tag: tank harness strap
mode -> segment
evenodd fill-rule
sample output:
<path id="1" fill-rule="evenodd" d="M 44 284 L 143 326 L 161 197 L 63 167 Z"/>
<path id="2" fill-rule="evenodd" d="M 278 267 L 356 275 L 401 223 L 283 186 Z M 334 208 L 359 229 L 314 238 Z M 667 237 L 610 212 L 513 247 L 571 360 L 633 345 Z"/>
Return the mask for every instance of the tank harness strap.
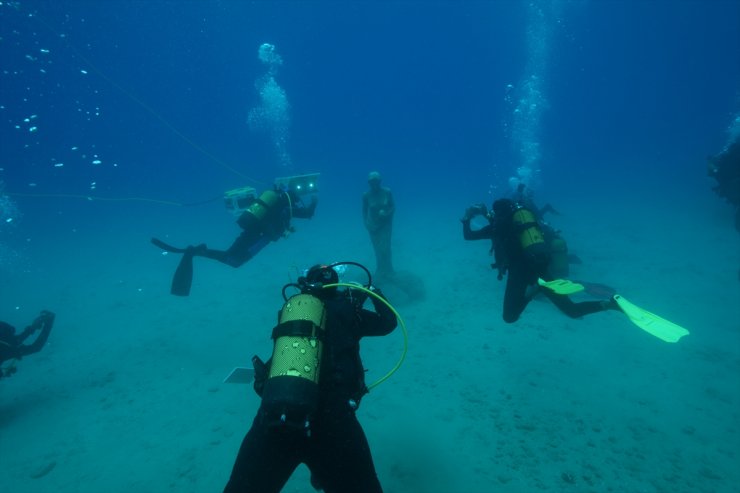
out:
<path id="1" fill-rule="evenodd" d="M 275 339 L 286 336 L 315 337 L 323 341 L 325 332 L 312 322 L 307 320 L 293 320 L 291 321 L 287 321 L 277 325 L 272 332 L 272 338 Z"/>
<path id="2" fill-rule="evenodd" d="M 540 224 L 539 223 L 535 221 L 530 221 L 532 222 L 522 223 L 516 223 L 515 226 L 518 230 L 523 231 L 530 228 L 535 227 L 540 228 Z"/>

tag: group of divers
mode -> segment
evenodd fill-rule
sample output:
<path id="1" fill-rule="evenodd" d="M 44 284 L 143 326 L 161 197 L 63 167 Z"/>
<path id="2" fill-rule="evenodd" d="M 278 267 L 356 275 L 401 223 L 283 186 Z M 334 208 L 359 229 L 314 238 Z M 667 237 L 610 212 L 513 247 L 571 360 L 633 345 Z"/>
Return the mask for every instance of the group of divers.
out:
<path id="1" fill-rule="evenodd" d="M 405 323 L 375 282 L 393 284 L 397 275 L 391 259 L 391 237 L 395 203 L 390 189 L 382 185 L 378 171 L 368 175 L 368 189 L 363 196 L 363 220 L 371 239 L 377 261 L 375 273 L 358 263 L 349 261 L 314 265 L 282 289 L 283 303 L 272 331 L 273 353 L 267 361 L 252 357 L 253 369 L 236 369 L 226 381 L 251 383 L 262 400 L 252 425 L 242 442 L 224 492 L 279 492 L 301 462 L 310 470 L 312 487 L 330 493 L 342 492 L 373 493 L 382 492 L 365 434 L 355 415 L 363 396 L 400 366 L 403 356 L 390 373 L 371 385 L 365 383 L 365 371 L 360 357 L 359 342 L 362 337 L 388 335 L 400 324 L 406 337 Z M 463 239 L 491 241 L 492 266 L 500 280 L 506 278 L 502 319 L 509 324 L 517 321 L 530 301 L 537 296 L 545 297 L 567 316 L 575 318 L 608 310 L 623 312 L 631 322 L 659 339 L 674 344 L 689 331 L 635 305 L 606 286 L 568 280 L 568 265 L 579 260 L 569 254 L 564 237 L 544 220 L 547 213 L 558 214 L 552 206 L 537 208 L 528 189 L 521 184 L 512 196 L 495 200 L 489 210 L 484 203 L 468 207 L 461 219 Z M 226 206 L 237 214 L 241 233 L 227 250 L 217 250 L 202 244 L 178 248 L 153 237 L 152 244 L 167 252 L 182 255 L 172 280 L 171 293 L 188 297 L 192 286 L 194 257 L 210 258 L 236 268 L 245 264 L 266 246 L 293 231 L 293 218 L 311 219 L 317 207 L 318 173 L 276 179 L 273 187 L 258 194 L 251 186 L 226 192 Z M 39 351 L 47 341 L 54 322 L 54 314 L 44 310 L 34 322 L 18 334 L 11 325 L 0 321 L 0 379 L 16 372 L 16 362 L 26 355 Z M 718 185 L 729 199 L 740 205 L 737 165 L 733 176 L 724 171 L 723 162 L 731 156 L 735 164 L 740 150 L 739 144 L 710 159 L 709 176 L 730 176 L 735 182 L 729 187 Z M 568 296 L 583 291 L 604 297 L 600 300 L 575 302 Z M 362 274 L 364 282 L 346 281 L 340 278 L 349 266 Z M 23 342 L 38 330 L 39 336 L 29 346 Z"/>

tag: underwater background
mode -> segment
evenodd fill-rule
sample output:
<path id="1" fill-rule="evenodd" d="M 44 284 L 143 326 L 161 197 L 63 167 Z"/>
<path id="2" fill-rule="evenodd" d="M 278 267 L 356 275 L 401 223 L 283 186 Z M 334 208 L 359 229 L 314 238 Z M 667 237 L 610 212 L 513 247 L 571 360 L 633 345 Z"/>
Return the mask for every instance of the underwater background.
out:
<path id="1" fill-rule="evenodd" d="M 275 314 L 282 304 L 280 289 L 308 265 L 341 260 L 375 263 L 360 211 L 369 171 L 379 171 L 396 200 L 393 246 L 396 268 L 420 278 L 425 296 L 412 298 L 390 285 L 386 291 L 408 325 L 408 356 L 398 372 L 364 398 L 358 414 L 369 440 L 381 484 L 386 492 L 738 492 L 740 443 L 740 237 L 733 227 L 733 208 L 714 193 L 705 162 L 740 134 L 740 1 L 217 1 L 0 1 L 0 319 L 22 329 L 44 308 L 58 315 L 45 349 L 18 362 L 18 373 L 0 381 L 0 487 L 7 492 L 221 491 L 228 478 L 239 446 L 260 404 L 251 387 L 221 383 L 232 368 L 269 355 Z M 571 321 L 548 302 L 532 301 L 518 322 L 506 325 L 501 318 L 504 285 L 491 268 L 487 242 L 463 242 L 459 219 L 468 205 L 509 195 L 519 182 L 528 185 L 538 204 L 550 203 L 562 214 L 548 217 L 583 263 L 572 266 L 572 277 L 611 286 L 630 300 L 692 331 L 674 345 L 653 338 L 615 311 Z M 313 220 L 295 220 L 296 233 L 269 246 L 239 270 L 196 258 L 193 291 L 186 299 L 168 294 L 177 259 L 150 245 L 151 236 L 182 246 L 201 243 L 225 249 L 240 231 L 221 200 L 225 191 L 245 186 L 267 189 L 276 177 L 320 172 L 320 203 Z M 399 332 L 361 345 L 369 382 L 381 377 L 398 359 L 404 342 Z M 283 491 L 312 492 L 305 467 L 300 467 Z"/>

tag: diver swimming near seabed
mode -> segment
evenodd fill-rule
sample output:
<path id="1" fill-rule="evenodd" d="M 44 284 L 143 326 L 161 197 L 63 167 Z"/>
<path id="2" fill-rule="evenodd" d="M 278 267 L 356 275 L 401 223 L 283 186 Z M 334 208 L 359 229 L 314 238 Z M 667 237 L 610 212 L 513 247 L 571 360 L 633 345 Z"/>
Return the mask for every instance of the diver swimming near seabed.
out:
<path id="1" fill-rule="evenodd" d="M 255 189 L 249 187 L 228 191 L 225 196 L 226 207 L 239 216 L 236 223 L 244 230 L 227 250 L 209 249 L 206 244 L 192 245 L 185 248 L 174 247 L 156 238 L 150 239 L 153 244 L 165 251 L 183 255 L 172 279 L 171 293 L 180 296 L 188 296 L 192 285 L 194 257 L 203 257 L 212 259 L 236 268 L 242 265 L 259 253 L 268 243 L 276 241 L 294 231 L 291 222 L 293 218 L 310 219 L 314 214 L 318 201 L 317 195 L 319 174 L 307 174 L 276 179 L 273 188 L 265 191 L 258 196 Z"/>
<path id="2" fill-rule="evenodd" d="M 494 200 L 490 214 L 486 209 L 485 205 L 481 204 L 468 208 L 461 220 L 463 228 L 463 236 L 465 240 L 490 240 L 492 244 L 491 251 L 494 255 L 495 263 L 491 266 L 498 271 L 498 280 L 507 277 L 502 316 L 505 322 L 512 323 L 517 321 L 529 303 L 538 292 L 537 279 L 541 278 L 549 281 L 563 275 L 563 269 L 567 270 L 567 251 L 554 244 L 564 243 L 551 228 L 546 228 L 534 213 L 521 204 L 508 199 Z M 609 309 L 616 309 L 616 305 L 609 300 L 596 301 L 574 302 L 567 297 L 550 291 L 542 292 L 564 313 L 573 319 Z M 471 229 L 471 219 L 478 214 L 487 218 L 488 224 L 477 230 Z M 551 271 L 556 268 L 556 275 Z"/>
<path id="3" fill-rule="evenodd" d="M 544 294 L 559 309 L 569 317 L 576 318 L 608 310 L 620 311 L 626 314 L 632 322 L 644 330 L 667 342 L 677 342 L 682 336 L 690 334 L 687 330 L 633 304 L 617 293 L 599 301 L 573 302 L 569 296 L 585 289 L 583 285 L 553 275 L 551 269 L 553 255 L 540 221 L 524 206 L 509 199 L 499 199 L 494 202 L 490 215 L 482 204 L 468 208 L 462 220 L 464 239 L 469 240 L 488 239 L 492 241 L 492 250 L 495 256 L 495 264 L 491 265 L 498 270 L 498 280 L 507 277 L 503 306 L 503 320 L 508 323 L 516 322 L 530 301 L 538 294 Z M 470 224 L 472 217 L 480 214 L 485 215 L 490 223 L 478 230 L 472 230 Z"/>

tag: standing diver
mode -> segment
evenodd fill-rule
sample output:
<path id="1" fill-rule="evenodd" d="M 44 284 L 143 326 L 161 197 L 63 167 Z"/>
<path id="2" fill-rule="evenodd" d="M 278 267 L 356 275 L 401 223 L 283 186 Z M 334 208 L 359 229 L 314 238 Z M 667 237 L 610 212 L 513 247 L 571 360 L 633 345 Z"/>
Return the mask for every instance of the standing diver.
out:
<path id="1" fill-rule="evenodd" d="M 527 305 L 538 292 L 538 280 L 551 281 L 556 278 L 551 272 L 552 264 L 551 246 L 548 242 L 540 224 L 535 217 L 534 213 L 520 204 L 509 199 L 498 199 L 492 205 L 492 214 L 487 212 L 485 205 L 481 204 L 468 208 L 462 220 L 464 240 L 487 239 L 493 241 L 492 249 L 495 256 L 495 263 L 491 266 L 498 269 L 498 279 L 502 280 L 504 275 L 508 275 L 504 297 L 503 318 L 506 323 L 512 323 L 518 320 Z M 567 296 L 548 289 L 541 290 L 561 311 L 570 317 L 575 318 L 609 309 L 620 309 L 614 300 L 590 301 L 575 303 Z M 484 215 L 490 223 L 475 232 L 470 226 L 470 220 L 477 215 Z"/>
<path id="2" fill-rule="evenodd" d="M 180 296 L 189 296 L 193 274 L 193 257 L 198 256 L 212 259 L 236 268 L 247 262 L 269 243 L 275 241 L 293 231 L 291 224 L 291 218 L 301 218 L 310 219 L 313 215 L 318 202 L 314 194 L 309 204 L 304 204 L 300 195 L 293 189 L 275 186 L 274 189 L 263 192 L 259 197 L 252 200 L 250 204 L 238 218 L 237 224 L 244 230 L 227 250 L 219 250 L 208 248 L 206 244 L 191 245 L 183 249 L 171 246 L 156 238 L 150 239 L 154 245 L 168 252 L 183 254 L 172 280 L 171 293 Z"/>

